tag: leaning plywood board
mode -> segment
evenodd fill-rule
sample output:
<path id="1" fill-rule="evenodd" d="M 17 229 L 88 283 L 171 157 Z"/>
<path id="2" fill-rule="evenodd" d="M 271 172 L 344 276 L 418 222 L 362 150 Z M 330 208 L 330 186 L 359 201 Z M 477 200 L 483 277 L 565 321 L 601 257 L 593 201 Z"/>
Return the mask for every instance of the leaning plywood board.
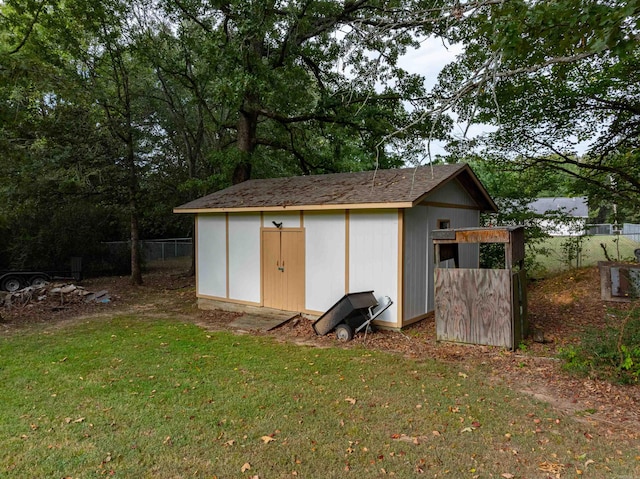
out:
<path id="1" fill-rule="evenodd" d="M 435 308 L 437 340 L 451 341 L 513 348 L 513 338 L 511 301 L 512 297 L 511 284 L 511 271 L 499 269 L 449 269 L 437 268 L 435 272 Z"/>

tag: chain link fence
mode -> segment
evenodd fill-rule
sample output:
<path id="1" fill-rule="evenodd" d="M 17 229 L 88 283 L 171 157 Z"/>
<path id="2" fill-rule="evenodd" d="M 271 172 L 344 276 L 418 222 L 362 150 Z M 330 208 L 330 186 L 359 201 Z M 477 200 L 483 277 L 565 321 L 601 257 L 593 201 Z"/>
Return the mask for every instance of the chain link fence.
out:
<path id="1" fill-rule="evenodd" d="M 143 261 L 148 262 L 183 257 L 189 257 L 192 253 L 192 238 L 170 238 L 168 239 L 162 239 L 146 240 L 140 241 L 142 256 Z M 108 242 L 104 243 L 112 256 L 117 257 L 128 253 L 129 249 L 129 241 L 118 241 L 116 242 Z"/>

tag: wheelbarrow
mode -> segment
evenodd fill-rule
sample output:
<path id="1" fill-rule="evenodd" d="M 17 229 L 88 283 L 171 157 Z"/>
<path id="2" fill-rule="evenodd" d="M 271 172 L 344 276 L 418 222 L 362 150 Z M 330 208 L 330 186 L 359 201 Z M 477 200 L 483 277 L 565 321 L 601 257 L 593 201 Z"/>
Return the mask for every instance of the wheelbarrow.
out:
<path id="1" fill-rule="evenodd" d="M 352 339 L 355 333 L 370 327 L 371 322 L 377 318 L 394 303 L 388 296 L 384 297 L 383 303 L 379 305 L 372 291 L 363 291 L 365 292 L 350 293 L 346 294 L 319 318 L 312 325 L 316 334 L 322 336 L 334 330 L 338 339 L 342 341 L 348 341 Z"/>

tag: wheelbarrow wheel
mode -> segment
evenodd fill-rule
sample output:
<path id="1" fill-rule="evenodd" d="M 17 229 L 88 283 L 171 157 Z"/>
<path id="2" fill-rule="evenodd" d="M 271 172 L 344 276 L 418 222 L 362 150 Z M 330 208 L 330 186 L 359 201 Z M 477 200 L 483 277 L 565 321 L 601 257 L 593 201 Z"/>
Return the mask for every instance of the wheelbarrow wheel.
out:
<path id="1" fill-rule="evenodd" d="M 349 325 L 345 323 L 340 323 L 336 328 L 336 336 L 338 340 L 343 341 L 350 341 L 353 337 L 353 329 Z"/>

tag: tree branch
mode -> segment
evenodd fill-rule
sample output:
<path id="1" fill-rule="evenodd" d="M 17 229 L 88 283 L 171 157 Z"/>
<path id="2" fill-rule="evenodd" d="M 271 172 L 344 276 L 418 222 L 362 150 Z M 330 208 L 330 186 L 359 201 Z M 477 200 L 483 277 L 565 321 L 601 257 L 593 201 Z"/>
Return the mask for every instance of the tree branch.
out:
<path id="1" fill-rule="evenodd" d="M 23 37 L 20 43 L 13 49 L 9 53 L 10 55 L 15 54 L 23 48 L 27 42 L 36 24 L 37 24 L 40 13 L 42 12 L 46 4 L 45 0 L 43 0 L 40 4 L 36 12 L 32 21 L 28 27 L 27 31 Z"/>

